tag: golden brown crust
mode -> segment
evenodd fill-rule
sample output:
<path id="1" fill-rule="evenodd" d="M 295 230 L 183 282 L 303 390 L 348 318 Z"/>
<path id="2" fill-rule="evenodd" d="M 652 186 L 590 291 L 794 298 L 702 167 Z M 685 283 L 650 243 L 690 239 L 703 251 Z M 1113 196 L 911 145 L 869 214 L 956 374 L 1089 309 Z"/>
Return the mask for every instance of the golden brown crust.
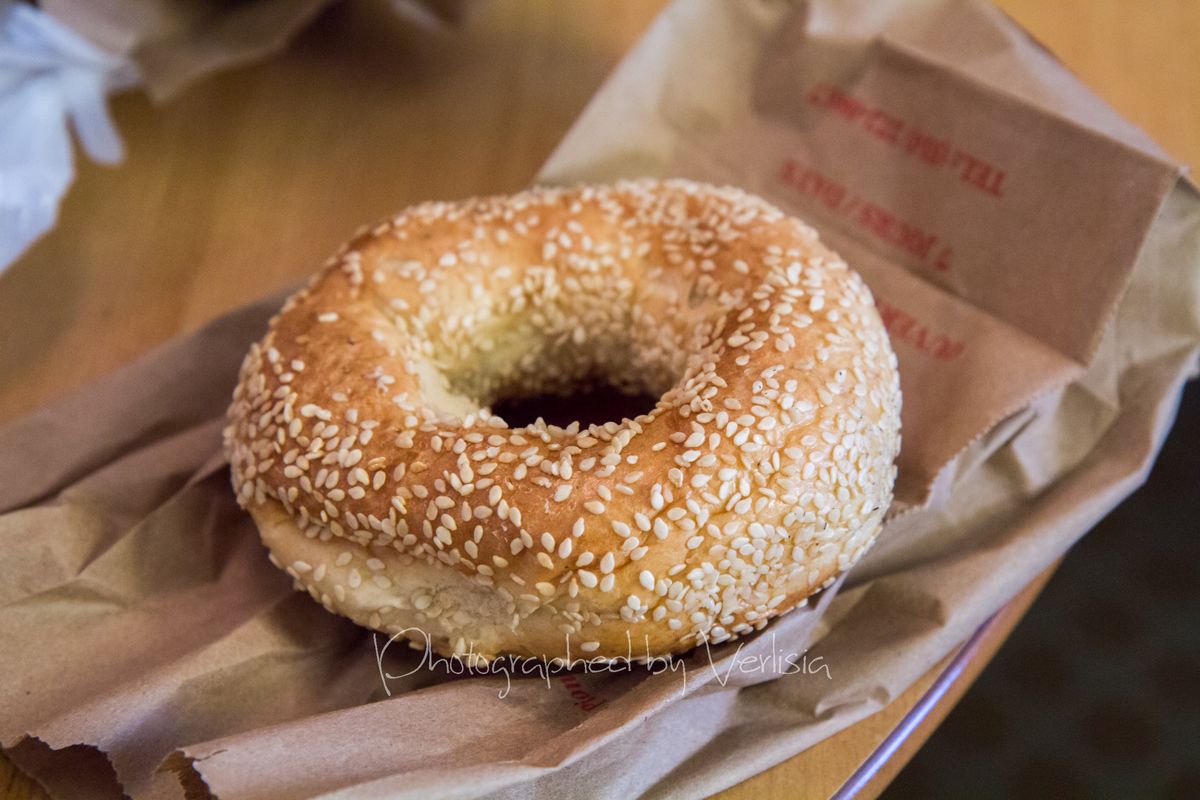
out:
<path id="1" fill-rule="evenodd" d="M 602 187 L 536 189 L 510 197 L 419 205 L 355 238 L 304 291 L 291 298 L 244 362 L 225 438 L 239 501 L 252 512 L 276 560 L 330 609 L 385 632 L 418 627 L 442 651 L 539 656 L 625 656 L 631 640 L 636 651 L 660 655 L 750 632 L 803 600 L 853 564 L 877 534 L 892 493 L 900 404 L 895 358 L 864 283 L 804 225 L 752 195 L 683 181 L 637 181 Z M 644 416 L 580 430 L 537 424 L 513 430 L 487 408 L 499 398 L 559 391 L 593 379 L 662 396 Z"/>

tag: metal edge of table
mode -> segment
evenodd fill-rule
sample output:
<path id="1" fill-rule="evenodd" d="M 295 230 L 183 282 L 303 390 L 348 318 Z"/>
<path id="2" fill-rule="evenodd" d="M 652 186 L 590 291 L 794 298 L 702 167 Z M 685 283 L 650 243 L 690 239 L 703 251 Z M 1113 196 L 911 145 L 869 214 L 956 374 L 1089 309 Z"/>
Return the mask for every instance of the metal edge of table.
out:
<path id="1" fill-rule="evenodd" d="M 1061 563 L 1061 557 L 1040 573 L 998 610 L 984 621 L 942 668 L 937 677 L 888 735 L 879 744 L 839 789 L 831 796 L 831 800 L 848 800 L 861 797 L 874 798 L 894 779 L 971 687 L 1032 606 Z"/>
<path id="2" fill-rule="evenodd" d="M 997 612 L 987 619 L 972 635 L 957 652 L 932 685 L 902 719 L 900 723 L 868 757 L 833 796 L 830 800 L 850 800 L 857 797 L 862 790 L 867 787 L 905 742 L 945 697 L 952 686 L 963 674 L 967 666 L 979 651 L 981 642 L 1001 612 Z"/>
<path id="3" fill-rule="evenodd" d="M 718 800 L 744 800 L 761 796 L 796 796 L 811 800 L 819 798 L 873 798 L 879 796 L 956 706 L 1033 604 L 1058 567 L 1057 561 L 1036 576 L 972 633 L 964 642 L 945 656 L 882 709 L 785 760 L 715 795 Z"/>

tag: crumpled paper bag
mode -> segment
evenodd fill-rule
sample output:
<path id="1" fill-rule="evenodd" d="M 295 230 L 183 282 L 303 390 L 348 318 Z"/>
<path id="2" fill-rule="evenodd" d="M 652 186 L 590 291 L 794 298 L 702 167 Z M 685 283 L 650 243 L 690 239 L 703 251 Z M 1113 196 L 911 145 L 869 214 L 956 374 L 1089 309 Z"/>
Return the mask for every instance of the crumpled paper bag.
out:
<path id="1" fill-rule="evenodd" d="M 125 791 L 136 797 L 210 792 L 227 798 L 346 797 L 700 796 L 734 784 L 878 710 L 965 638 L 1145 478 L 1200 347 L 1200 196 L 1151 142 L 1109 110 L 1000 12 L 978 2 L 869 3 L 694 0 L 671 5 L 601 90 L 539 177 L 550 182 L 662 173 L 735 182 L 807 218 L 864 276 L 875 292 L 901 361 L 905 435 L 896 507 L 878 545 L 839 587 L 746 640 L 696 652 L 665 667 L 559 674 L 452 675 L 413 652 L 379 651 L 379 641 L 297 594 L 267 562 L 252 525 L 233 502 L 219 448 L 221 418 L 240 358 L 282 298 L 276 297 L 234 312 L 69 398 L 0 431 L 0 643 L 0 745 L 59 793 L 104 792 L 71 746 L 82 742 L 105 753 Z"/>
<path id="2" fill-rule="evenodd" d="M 155 101 L 162 101 L 208 73 L 265 58 L 279 51 L 334 0 L 215 0 L 39 0 L 46 11 L 110 51 L 127 55 L 137 66 L 147 92 Z M 389 0 L 394 11 L 420 25 L 435 28 L 460 22 L 473 0 Z"/>

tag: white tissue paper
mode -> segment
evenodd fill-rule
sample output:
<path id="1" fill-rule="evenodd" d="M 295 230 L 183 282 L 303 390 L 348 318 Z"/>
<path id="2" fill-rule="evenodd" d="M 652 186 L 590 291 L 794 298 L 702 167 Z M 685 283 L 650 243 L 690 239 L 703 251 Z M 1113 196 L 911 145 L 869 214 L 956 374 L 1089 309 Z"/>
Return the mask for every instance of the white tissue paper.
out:
<path id="1" fill-rule="evenodd" d="M 135 85 L 138 74 L 131 61 L 98 48 L 33 6 L 0 0 L 0 274 L 36 239 L 54 225 L 60 200 L 74 177 L 71 140 L 67 125 L 68 118 L 84 151 L 96 162 L 111 164 L 122 160 L 122 143 L 106 108 L 105 93 Z"/>

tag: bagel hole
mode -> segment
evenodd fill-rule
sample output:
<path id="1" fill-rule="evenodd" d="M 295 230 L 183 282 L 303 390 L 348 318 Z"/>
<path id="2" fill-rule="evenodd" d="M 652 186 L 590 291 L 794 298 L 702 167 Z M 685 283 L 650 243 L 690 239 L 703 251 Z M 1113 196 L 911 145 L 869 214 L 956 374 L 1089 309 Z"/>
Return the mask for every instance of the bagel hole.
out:
<path id="1" fill-rule="evenodd" d="M 466 283 L 446 283 L 429 296 L 429 319 L 418 318 L 418 330 L 426 345 L 414 361 L 424 404 L 437 411 L 458 418 L 485 407 L 516 429 L 535 425 L 538 418 L 561 428 L 618 423 L 650 413 L 683 376 L 689 356 L 696 352 L 696 320 L 676 305 L 685 299 L 684 286 L 638 296 L 634 282 L 619 272 L 597 268 L 564 281 L 545 266 L 528 267 L 520 283 L 492 286 L 490 291 L 469 291 Z"/>
<path id="2" fill-rule="evenodd" d="M 500 416 L 512 427 L 524 427 L 535 423 L 540 416 L 546 423 L 565 428 L 577 420 L 581 428 L 635 418 L 653 410 L 659 398 L 647 393 L 627 393 L 609 384 L 581 386 L 565 394 L 545 394 L 500 399 L 492 404 L 491 411 Z"/>

